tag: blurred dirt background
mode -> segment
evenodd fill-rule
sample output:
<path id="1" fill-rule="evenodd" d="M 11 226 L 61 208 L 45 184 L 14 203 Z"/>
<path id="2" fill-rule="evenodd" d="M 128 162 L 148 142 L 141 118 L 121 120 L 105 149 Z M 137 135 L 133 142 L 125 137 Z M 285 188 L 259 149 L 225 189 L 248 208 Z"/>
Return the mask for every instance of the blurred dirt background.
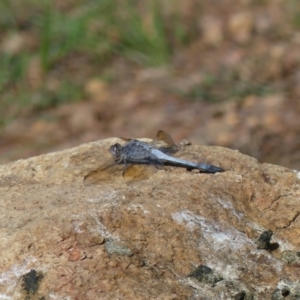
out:
<path id="1" fill-rule="evenodd" d="M 237 149 L 262 161 L 278 164 L 300 170 L 300 5 L 298 0 L 226 0 L 222 1 L 200 0 L 177 1 L 173 0 L 157 1 L 111 0 L 69 1 L 2 0 L 0 7 L 0 163 L 67 148 L 98 139 L 117 136 L 134 137 L 153 137 L 159 128 L 168 131 L 178 143 L 179 139 L 188 138 L 195 144 L 216 145 Z"/>

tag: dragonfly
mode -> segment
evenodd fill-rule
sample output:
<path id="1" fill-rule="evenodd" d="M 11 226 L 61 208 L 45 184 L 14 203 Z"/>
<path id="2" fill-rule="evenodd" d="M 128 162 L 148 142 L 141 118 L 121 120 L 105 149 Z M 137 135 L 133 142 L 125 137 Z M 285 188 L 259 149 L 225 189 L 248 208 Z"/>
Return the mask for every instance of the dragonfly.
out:
<path id="1" fill-rule="evenodd" d="M 125 182 L 129 184 L 133 182 L 147 179 L 158 170 L 163 169 L 164 166 L 172 166 L 185 168 L 189 171 L 196 169 L 201 172 L 210 173 L 224 172 L 225 170 L 220 167 L 204 163 L 198 163 L 172 156 L 188 143 L 184 142 L 177 146 L 170 135 L 163 130 L 158 131 L 154 140 L 149 143 L 135 139 L 127 138 L 121 138 L 126 142 L 123 146 L 119 143 L 112 145 L 109 149 L 112 158 L 106 162 L 99 168 L 89 173 L 84 179 L 84 184 L 93 184 L 105 180 L 111 180 L 116 172 L 122 171 L 122 175 Z"/>

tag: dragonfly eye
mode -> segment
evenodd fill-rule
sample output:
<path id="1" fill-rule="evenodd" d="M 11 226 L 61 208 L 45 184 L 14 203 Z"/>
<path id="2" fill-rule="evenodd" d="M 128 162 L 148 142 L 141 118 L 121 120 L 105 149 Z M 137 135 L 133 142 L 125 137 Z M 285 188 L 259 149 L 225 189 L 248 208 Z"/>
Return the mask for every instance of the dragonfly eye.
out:
<path id="1" fill-rule="evenodd" d="M 117 143 L 113 145 L 109 148 L 110 153 L 115 157 L 119 157 L 120 155 L 121 149 L 121 145 L 118 143 Z"/>

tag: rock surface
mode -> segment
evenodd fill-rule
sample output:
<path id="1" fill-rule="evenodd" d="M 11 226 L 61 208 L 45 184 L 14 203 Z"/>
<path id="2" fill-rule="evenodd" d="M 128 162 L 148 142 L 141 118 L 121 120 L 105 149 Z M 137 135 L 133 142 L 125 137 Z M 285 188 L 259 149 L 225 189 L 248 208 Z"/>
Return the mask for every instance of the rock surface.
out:
<path id="1" fill-rule="evenodd" d="M 182 157 L 209 163 L 222 167 L 227 172 L 212 175 L 192 172 L 170 166 L 158 171 L 148 179 L 127 186 L 119 171 L 107 181 L 92 185 L 84 185 L 83 178 L 109 158 L 108 147 L 120 139 L 107 139 L 64 151 L 21 160 L 0 166 L 0 194 L 1 203 L 0 220 L 1 248 L 0 269 L 0 299 L 211 299 L 291 299 L 299 294 L 300 286 L 297 281 L 300 276 L 298 253 L 300 249 L 300 173 L 279 166 L 259 163 L 255 159 L 233 150 L 217 147 L 188 146 L 180 153 Z M 259 247 L 256 242 L 261 240 L 267 234 L 266 247 Z"/>

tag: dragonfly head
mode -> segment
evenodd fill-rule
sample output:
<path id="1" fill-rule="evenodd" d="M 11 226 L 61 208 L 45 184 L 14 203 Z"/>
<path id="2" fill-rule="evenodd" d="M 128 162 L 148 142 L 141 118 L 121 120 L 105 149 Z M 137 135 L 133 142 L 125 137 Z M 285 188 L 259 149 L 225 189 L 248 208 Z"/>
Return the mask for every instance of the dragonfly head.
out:
<path id="1" fill-rule="evenodd" d="M 118 143 L 117 143 L 113 145 L 109 148 L 109 150 L 110 152 L 115 159 L 118 159 L 120 157 L 121 153 L 122 146 Z"/>

